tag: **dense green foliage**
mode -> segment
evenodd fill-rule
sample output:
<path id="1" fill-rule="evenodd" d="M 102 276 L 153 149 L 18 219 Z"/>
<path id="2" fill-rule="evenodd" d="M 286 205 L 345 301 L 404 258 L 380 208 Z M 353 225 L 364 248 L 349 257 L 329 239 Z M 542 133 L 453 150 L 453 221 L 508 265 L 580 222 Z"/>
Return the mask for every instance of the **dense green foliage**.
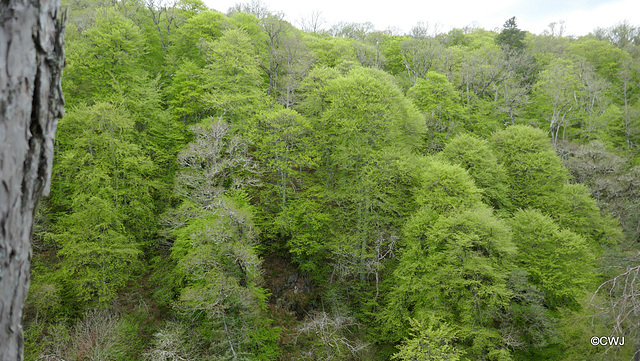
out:
<path id="1" fill-rule="evenodd" d="M 199 0 L 182 0 L 172 3 L 133 0 L 107 1 L 70 1 L 66 66 L 63 82 L 68 112 L 58 125 L 51 196 L 42 201 L 34 228 L 33 276 L 25 311 L 26 359 L 105 360 L 595 360 L 628 359 L 638 351 L 638 258 L 640 186 L 640 30 L 625 23 L 578 38 L 561 37 L 555 26 L 540 36 L 519 29 L 513 17 L 499 33 L 471 27 L 434 35 L 421 23 L 404 36 L 375 30 L 371 24 L 338 24 L 326 32 L 309 23 L 299 30 L 257 2 L 237 5 L 226 14 L 209 9 Z M 614 349 L 589 345 L 591 336 L 626 336 L 626 345 Z"/>

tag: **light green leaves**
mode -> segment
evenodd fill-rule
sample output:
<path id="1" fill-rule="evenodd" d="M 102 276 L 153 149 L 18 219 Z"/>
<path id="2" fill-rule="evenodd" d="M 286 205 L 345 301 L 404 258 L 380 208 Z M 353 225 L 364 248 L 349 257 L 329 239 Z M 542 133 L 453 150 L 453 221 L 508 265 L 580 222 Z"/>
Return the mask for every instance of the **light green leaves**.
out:
<path id="1" fill-rule="evenodd" d="M 485 203 L 492 206 L 497 209 L 509 210 L 512 206 L 509 198 L 510 196 L 506 178 L 507 177 L 505 169 L 498 164 L 497 157 L 491 149 L 490 144 L 486 141 L 467 134 L 462 134 L 452 139 L 438 156 L 453 164 L 457 164 L 466 169 L 476 185 L 482 194 L 482 198 Z"/>
<path id="2" fill-rule="evenodd" d="M 407 95 L 424 115 L 426 123 L 428 137 L 426 146 L 428 151 L 441 150 L 445 141 L 454 134 L 460 131 L 465 121 L 466 115 L 457 92 L 445 75 L 431 71 L 423 78 L 419 78 L 413 87 L 409 89 Z"/>
<path id="3" fill-rule="evenodd" d="M 261 93 L 260 89 L 261 79 L 256 57 L 251 40 L 242 30 L 232 29 L 223 32 L 220 38 L 215 40 L 202 42 L 199 47 L 202 52 L 206 65 L 202 67 L 192 60 L 187 59 L 178 68 L 176 72 L 176 78 L 167 91 L 171 97 L 170 102 L 175 115 L 187 121 L 196 123 L 208 116 L 231 116 L 238 113 L 242 114 L 247 112 L 261 100 Z"/>
<path id="4" fill-rule="evenodd" d="M 502 309 L 508 305 L 511 295 L 506 286 L 507 274 L 516 251 L 511 241 L 511 232 L 504 222 L 493 215 L 490 209 L 480 203 L 475 206 L 439 217 L 425 208 L 414 215 L 405 228 L 405 240 L 406 248 L 399 258 L 399 263 L 393 275 L 393 286 L 388 295 L 388 303 L 380 320 L 395 337 L 407 335 L 407 321 L 412 318 L 424 319 L 430 315 L 460 327 L 462 343 L 473 347 L 469 350 L 476 358 L 502 347 L 501 336 L 494 326 Z"/>
<path id="5" fill-rule="evenodd" d="M 142 71 L 141 59 L 145 52 L 145 39 L 141 31 L 131 20 L 126 18 L 112 9 L 99 9 L 95 14 L 95 25 L 87 30 L 73 46 L 73 51 L 69 52 L 63 83 L 65 93 L 73 105 L 80 100 L 88 100 L 94 97 L 104 100 L 114 92 L 126 92 L 128 83 Z"/>
<path id="6" fill-rule="evenodd" d="M 555 153 L 548 138 L 543 131 L 526 126 L 511 126 L 504 130 L 494 133 L 492 137 L 492 143 L 499 162 L 505 169 L 509 177 L 509 183 L 513 205 L 517 207 L 538 206 L 542 203 L 541 198 L 558 191 L 568 179 L 567 170 L 563 167 L 559 158 Z"/>
<path id="7" fill-rule="evenodd" d="M 431 161 L 425 167 L 420 178 L 420 185 L 415 192 L 416 203 L 421 206 L 427 206 L 435 210 L 440 214 L 445 214 L 454 210 L 462 210 L 467 208 L 480 202 L 481 196 L 481 192 L 475 185 L 473 181 L 467 172 L 459 166 L 447 164 L 443 162 Z"/>
<path id="8" fill-rule="evenodd" d="M 415 361 L 458 361 L 463 354 L 456 347 L 451 344 L 456 335 L 455 329 L 446 323 L 438 323 L 433 319 L 426 322 L 421 320 L 413 319 L 408 319 L 411 326 L 410 336 L 398 346 L 399 352 L 392 356 L 392 360 Z"/>
<path id="9" fill-rule="evenodd" d="M 98 103 L 90 107 L 85 106 L 74 109 L 60 123 L 56 161 L 54 165 L 54 173 L 57 181 L 52 192 L 52 199 L 57 208 L 58 226 L 55 238 L 60 250 L 63 271 L 76 296 L 85 301 L 97 300 L 104 304 L 115 297 L 117 291 L 129 281 L 138 262 L 141 246 L 149 244 L 156 228 L 152 196 L 158 185 L 151 176 L 157 171 L 156 166 L 133 141 L 135 137 L 134 125 L 129 113 L 108 103 Z"/>
<path id="10" fill-rule="evenodd" d="M 62 270 L 66 282 L 70 284 L 75 296 L 84 301 L 97 300 L 102 306 L 115 297 L 117 291 L 125 285 L 139 261 L 140 252 L 135 242 L 124 231 L 123 224 L 110 201 L 95 196 L 91 197 L 82 195 L 75 199 L 72 214 L 62 219 L 59 226 L 63 231 L 55 237 L 61 248 L 59 255 L 63 257 Z"/>
<path id="11" fill-rule="evenodd" d="M 514 241 L 519 250 L 517 264 L 528 272 L 531 276 L 532 283 L 540 288 L 544 292 L 546 304 L 549 308 L 566 307 L 576 307 L 584 292 L 592 279 L 592 270 L 595 265 L 595 258 L 584 238 L 568 230 L 560 230 L 552 219 L 535 210 L 521 210 L 516 212 L 510 223 L 513 229 Z"/>

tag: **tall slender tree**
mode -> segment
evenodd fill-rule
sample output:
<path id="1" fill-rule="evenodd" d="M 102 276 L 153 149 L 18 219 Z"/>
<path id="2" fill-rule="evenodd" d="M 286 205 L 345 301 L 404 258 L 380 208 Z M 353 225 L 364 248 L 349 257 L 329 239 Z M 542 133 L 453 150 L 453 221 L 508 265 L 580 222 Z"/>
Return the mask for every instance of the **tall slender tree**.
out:
<path id="1" fill-rule="evenodd" d="M 496 43 L 503 46 L 507 46 L 513 49 L 524 49 L 524 44 L 525 32 L 521 30 L 517 27 L 516 18 L 512 17 L 506 21 L 500 34 L 496 38 Z"/>

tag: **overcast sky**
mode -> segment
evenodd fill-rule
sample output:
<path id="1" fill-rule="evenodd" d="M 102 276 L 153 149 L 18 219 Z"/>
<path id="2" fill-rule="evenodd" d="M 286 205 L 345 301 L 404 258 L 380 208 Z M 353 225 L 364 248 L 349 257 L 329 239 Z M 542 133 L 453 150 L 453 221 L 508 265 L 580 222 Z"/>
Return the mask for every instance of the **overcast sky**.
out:
<path id="1" fill-rule="evenodd" d="M 326 28 L 337 22 L 372 22 L 379 31 L 397 27 L 403 34 L 420 21 L 433 25 L 437 24 L 444 33 L 452 28 L 461 28 L 475 23 L 479 27 L 489 30 L 500 28 L 509 17 L 516 16 L 519 28 L 538 34 L 545 30 L 550 22 L 565 21 L 566 35 L 586 35 L 597 27 L 609 27 L 627 19 L 632 25 L 640 25 L 640 0 L 457 0 L 395 0 L 387 1 L 347 0 L 328 0 L 307 2 L 299 0 L 262 0 L 269 10 L 284 12 L 286 20 L 299 27 L 299 22 L 302 17 L 307 17 L 314 11 L 320 11 L 325 21 Z M 252 0 L 203 0 L 209 7 L 224 13 L 237 2 L 248 2 Z"/>

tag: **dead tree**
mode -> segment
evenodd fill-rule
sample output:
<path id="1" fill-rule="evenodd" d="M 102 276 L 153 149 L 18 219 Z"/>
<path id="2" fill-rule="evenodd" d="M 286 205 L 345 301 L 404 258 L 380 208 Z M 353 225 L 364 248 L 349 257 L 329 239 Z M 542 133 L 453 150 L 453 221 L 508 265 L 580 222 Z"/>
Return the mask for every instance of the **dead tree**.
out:
<path id="1" fill-rule="evenodd" d="M 23 333 L 21 323 L 22 311 L 29 284 L 30 274 L 31 246 L 30 242 L 34 212 L 40 196 L 49 192 L 54 139 L 58 118 L 63 115 L 63 98 L 60 84 L 64 59 L 64 16 L 60 11 L 61 0 L 1 0 L 0 5 L 0 360 L 23 360 Z"/>

